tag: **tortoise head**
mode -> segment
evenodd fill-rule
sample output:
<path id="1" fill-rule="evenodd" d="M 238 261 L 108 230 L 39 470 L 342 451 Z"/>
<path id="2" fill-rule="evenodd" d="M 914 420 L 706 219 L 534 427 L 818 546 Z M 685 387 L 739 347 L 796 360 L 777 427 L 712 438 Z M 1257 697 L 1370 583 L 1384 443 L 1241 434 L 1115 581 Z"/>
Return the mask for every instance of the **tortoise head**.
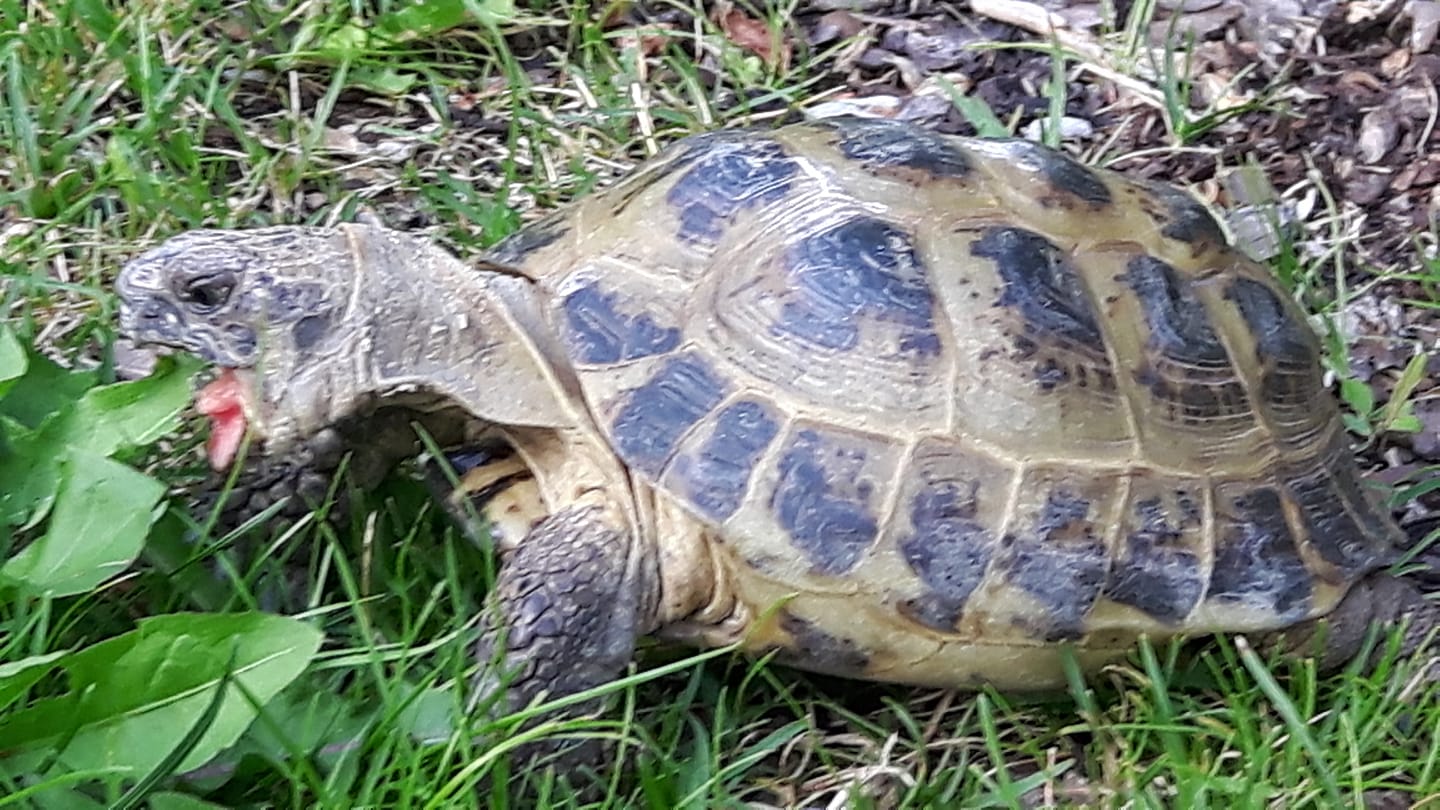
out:
<path id="1" fill-rule="evenodd" d="M 333 228 L 277 227 L 247 230 L 198 230 L 179 235 L 126 264 L 117 280 L 122 331 L 139 344 L 163 345 L 189 351 L 225 369 L 219 384 L 201 393 L 197 405 L 212 416 L 225 409 L 242 422 L 232 438 L 234 451 L 246 427 L 264 443 L 265 453 L 281 452 L 352 416 L 363 416 L 383 401 L 429 411 L 460 409 L 470 418 L 489 423 L 559 426 L 574 418 L 556 370 L 559 353 L 548 344 L 533 285 L 500 266 L 465 263 L 423 238 L 373 225 L 349 224 Z M 212 443 L 212 464 L 228 466 L 228 459 L 217 460 Z"/>
<path id="2" fill-rule="evenodd" d="M 361 337 L 354 310 L 362 274 L 351 233 L 347 228 L 274 227 L 250 230 L 198 230 L 182 233 L 127 263 L 116 280 L 122 332 L 141 345 L 162 345 L 188 351 L 226 370 L 231 407 L 269 445 L 283 447 L 336 421 L 357 405 L 359 379 L 343 372 Z M 204 392 L 199 405 L 206 410 Z"/>

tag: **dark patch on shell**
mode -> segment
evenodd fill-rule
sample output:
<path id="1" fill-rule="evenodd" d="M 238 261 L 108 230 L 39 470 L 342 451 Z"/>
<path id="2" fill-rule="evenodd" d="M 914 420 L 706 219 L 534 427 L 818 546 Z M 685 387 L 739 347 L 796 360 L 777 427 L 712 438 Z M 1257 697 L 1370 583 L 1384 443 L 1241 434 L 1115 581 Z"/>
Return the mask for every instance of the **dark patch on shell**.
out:
<path id="1" fill-rule="evenodd" d="M 1159 497 L 1136 500 L 1133 505 L 1132 531 L 1127 535 L 1124 553 L 1109 571 L 1104 593 L 1112 601 L 1133 607 L 1163 623 L 1176 623 L 1189 616 L 1202 597 L 1205 583 L 1198 555 L 1183 545 L 1186 533 L 1199 531 L 1201 523 L 1198 507 L 1186 493 L 1181 493 L 1181 503 L 1191 503 L 1194 511 L 1184 510 L 1178 515 L 1170 514 Z"/>
<path id="2" fill-rule="evenodd" d="M 1074 640 L 1083 636 L 1085 620 L 1101 592 L 1108 566 L 1105 547 L 1097 536 L 1089 516 L 1091 501 L 1058 486 L 1048 494 L 1046 502 L 1029 530 L 1006 536 L 1003 550 L 996 560 L 996 567 L 1006 572 L 1005 580 L 1040 602 L 1045 608 L 1043 615 L 1037 617 L 1035 629 L 1048 641 Z"/>
<path id="3" fill-rule="evenodd" d="M 671 167 L 672 171 L 687 163 L 693 163 L 675 182 L 666 194 L 666 203 L 677 209 L 680 226 L 676 236 L 687 242 L 708 246 L 716 245 L 734 216 L 740 211 L 780 200 L 789 193 L 798 165 L 779 142 L 752 136 L 748 139 L 716 138 L 693 144 L 686 154 Z"/>
<path id="4" fill-rule="evenodd" d="M 1259 604 L 1274 611 L 1282 621 L 1296 620 L 1307 614 L 1312 589 L 1311 578 L 1298 551 L 1297 544 L 1286 521 L 1280 495 L 1269 487 L 1251 489 L 1229 498 L 1219 492 L 1217 499 L 1217 545 L 1208 599 L 1226 603 Z"/>
<path id="5" fill-rule="evenodd" d="M 668 485 L 686 496 L 699 512 L 713 520 L 724 521 L 737 511 L 747 493 L 753 469 L 779 432 L 779 423 L 771 407 L 755 400 L 743 399 L 726 406 L 715 415 L 713 431 L 696 450 L 678 456 L 670 469 Z"/>
<path id="6" fill-rule="evenodd" d="M 1085 203 L 1093 211 L 1109 206 L 1114 200 L 1109 186 L 1097 172 L 1060 151 L 1024 139 L 1005 139 L 1005 143 L 1011 154 L 1041 173 L 1056 191 Z"/>
<path id="7" fill-rule="evenodd" d="M 1038 350 L 1037 342 L 1067 342 L 1092 353 L 1104 354 L 1103 338 L 1094 308 L 1076 269 L 1063 250 L 1038 233 L 1014 227 L 993 227 L 985 230 L 971 246 L 972 255 L 993 261 L 1004 284 L 996 305 L 1014 308 L 1022 317 L 1027 337 L 1017 338 L 1016 347 L 1021 357 L 1029 357 Z M 1042 363 L 1037 368 L 1037 376 L 1053 385 L 1057 380 L 1054 370 Z"/>
<path id="8" fill-rule="evenodd" d="M 617 452 L 631 467 L 654 476 L 661 472 L 685 434 L 718 405 L 727 393 L 728 384 L 699 353 L 688 352 L 666 360 L 647 382 L 630 391 L 624 406 L 614 420 L 611 429 Z"/>
<path id="9" fill-rule="evenodd" d="M 861 437 L 822 427 L 800 429 L 790 439 L 779 462 L 779 481 L 773 495 L 771 507 L 782 528 L 790 535 L 792 542 L 820 572 L 835 575 L 850 571 L 876 539 L 878 528 L 875 507 L 882 500 L 872 473 L 867 475 L 874 443 Z"/>
<path id="10" fill-rule="evenodd" d="M 568 232 L 571 226 L 571 221 L 568 212 L 561 211 L 552 213 L 516 231 L 490 247 L 485 257 L 489 261 L 509 267 L 521 267 L 533 253 L 554 243 Z"/>
<path id="11" fill-rule="evenodd" d="M 947 138 L 934 132 L 893 121 L 844 116 L 819 122 L 840 132 L 838 147 L 842 154 L 873 174 L 880 175 L 894 173 L 896 169 L 911 169 L 930 177 L 963 179 L 972 173 L 973 167 L 967 154 Z"/>
<path id="12" fill-rule="evenodd" d="M 984 579 L 994 548 L 994 534 L 976 519 L 979 481 L 972 481 L 965 489 L 954 479 L 928 482 L 911 500 L 909 514 L 913 532 L 899 542 L 900 549 L 909 566 L 931 590 L 923 596 L 901 606 L 901 610 L 912 618 L 937 630 L 952 631 L 961 616 L 965 602 Z"/>
<path id="13" fill-rule="evenodd" d="M 837 350 L 851 350 L 858 344 L 865 319 L 899 325 L 899 353 L 931 358 L 940 352 L 940 340 L 933 321 L 934 301 L 923 266 L 907 233 L 891 223 L 860 215 L 799 241 L 788 250 L 786 272 L 792 283 L 779 320 L 773 328 L 779 333 L 792 335 L 820 347 Z"/>
<path id="14" fill-rule="evenodd" d="M 1276 292 L 1261 282 L 1245 278 L 1237 278 L 1232 281 L 1225 293 L 1226 298 L 1234 302 L 1253 334 L 1256 342 L 1256 359 L 1261 365 L 1261 392 L 1266 402 L 1288 409 L 1307 409 L 1317 392 L 1318 360 L 1312 336 L 1305 324 L 1282 301 Z"/>
<path id="15" fill-rule="evenodd" d="M 842 676 L 853 676 L 862 674 L 869 665 L 869 657 L 853 641 L 835 636 L 820 628 L 816 623 L 797 616 L 788 610 L 783 609 L 778 612 L 779 625 L 791 638 L 791 646 L 776 651 L 775 660 L 809 670 Z"/>
<path id="16" fill-rule="evenodd" d="M 1165 357 L 1179 363 L 1210 369 L 1229 367 L 1231 359 L 1211 324 L 1206 309 L 1194 295 L 1189 285 L 1171 265 L 1150 256 L 1137 256 L 1128 262 L 1126 271 L 1117 279 L 1131 287 L 1141 305 L 1150 334 L 1149 345 Z"/>
<path id="17" fill-rule="evenodd" d="M 1203 422 L 1245 414 L 1251 410 L 1250 399 L 1235 372 L 1228 352 L 1211 322 L 1207 311 L 1186 280 L 1170 265 L 1148 255 L 1133 258 L 1118 279 L 1133 290 L 1142 308 L 1149 333 L 1148 347 L 1166 361 L 1164 372 L 1145 362 L 1135 370 L 1135 382 L 1148 388 L 1157 399 L 1178 404 L 1183 421 Z"/>
<path id="18" fill-rule="evenodd" d="M 621 362 L 671 351 L 679 345 L 681 335 L 678 326 L 659 324 L 651 312 L 623 312 L 617 304 L 618 294 L 604 292 L 597 283 L 591 283 L 567 295 L 562 303 L 566 318 L 567 347 L 572 356 L 585 363 L 600 364 Z"/>
<path id="19" fill-rule="evenodd" d="M 1235 278 L 1226 290 L 1226 298 L 1235 302 L 1242 316 L 1255 335 L 1259 358 L 1273 360 L 1281 364 L 1297 368 L 1310 368 L 1316 359 L 1312 347 L 1313 339 L 1289 308 L 1285 306 L 1277 293 L 1265 284 L 1248 278 Z"/>
<path id="20" fill-rule="evenodd" d="M 1285 484 L 1299 506 L 1309 541 L 1323 559 L 1338 568 L 1347 579 L 1392 562 L 1393 552 L 1388 543 L 1389 533 L 1380 523 L 1373 507 L 1365 498 L 1348 464 L 1336 457 L 1330 467 L 1323 466 L 1305 471 L 1292 471 Z M 1362 525 L 1361 520 L 1369 519 L 1370 525 Z"/>
<path id="21" fill-rule="evenodd" d="M 1226 246 L 1227 240 L 1223 230 L 1210 212 L 1201 202 L 1185 191 L 1167 184 L 1156 182 L 1142 184 L 1163 207 L 1164 211 L 1156 217 L 1160 222 L 1162 235 L 1186 244 L 1198 251 L 1208 248 Z"/>

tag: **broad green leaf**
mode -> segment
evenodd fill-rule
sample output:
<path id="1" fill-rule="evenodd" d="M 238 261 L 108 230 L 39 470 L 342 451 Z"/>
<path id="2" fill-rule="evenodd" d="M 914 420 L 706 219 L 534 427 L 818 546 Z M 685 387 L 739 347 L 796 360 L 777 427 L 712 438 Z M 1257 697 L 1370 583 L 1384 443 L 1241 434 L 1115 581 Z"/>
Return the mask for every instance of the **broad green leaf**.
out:
<path id="1" fill-rule="evenodd" d="M 457 724 L 460 704 L 452 689 L 429 687 L 411 696 L 399 715 L 396 725 L 407 730 L 411 737 L 421 742 L 435 742 L 449 738 L 454 732 Z"/>
<path id="2" fill-rule="evenodd" d="M 1366 382 L 1355 378 L 1346 378 L 1341 380 L 1340 385 L 1341 396 L 1348 405 L 1361 417 L 1370 415 L 1374 408 L 1374 392 Z"/>
<path id="3" fill-rule="evenodd" d="M 317 50 L 328 58 L 352 58 L 389 44 L 431 38 L 472 22 L 494 25 L 506 22 L 515 16 L 514 0 L 415 0 L 415 2 L 397 5 L 397 10 L 377 16 L 369 26 L 351 23 L 327 35 L 319 42 Z"/>
<path id="4" fill-rule="evenodd" d="M 253 720 L 256 712 L 246 693 L 263 705 L 304 670 L 321 644 L 323 634 L 306 623 L 288 617 L 259 613 L 237 614 L 171 614 L 142 620 L 136 630 L 69 655 L 58 664 L 69 673 L 69 693 L 43 700 L 0 720 L 0 747 L 12 753 L 8 763 L 12 768 L 37 767 L 53 755 L 56 765 L 43 775 L 108 768 L 136 779 L 153 769 L 181 739 L 208 707 L 228 667 L 233 667 L 233 682 L 214 721 L 197 746 L 178 766 L 181 771 L 196 768 L 236 741 Z M 52 750 L 74 732 L 61 752 Z"/>
<path id="5" fill-rule="evenodd" d="M 162 359 L 154 373 L 142 379 L 92 388 L 84 394 L 52 438 L 68 447 L 83 448 L 92 453 L 108 456 L 120 451 L 146 445 L 175 430 L 179 425 L 179 417 L 191 400 L 192 379 L 201 367 L 200 361 L 192 358 L 181 360 L 167 357 Z"/>
<path id="6" fill-rule="evenodd" d="M 62 465 L 59 488 L 44 535 L 16 554 L 0 568 L 0 578 L 22 582 L 35 591 L 59 597 L 85 592 L 127 568 L 140 552 L 156 506 L 165 493 L 165 485 L 129 467 L 102 456 L 74 452 Z"/>
<path id="7" fill-rule="evenodd" d="M 238 767 L 243 760 L 253 757 L 270 763 L 280 770 L 291 768 L 295 750 L 306 752 L 312 761 L 323 769 L 331 787 L 343 792 L 355 777 L 364 736 L 374 728 L 385 710 L 383 706 L 323 690 L 315 690 L 304 684 L 297 684 L 275 696 L 264 708 L 265 718 L 251 727 L 235 745 L 221 753 L 211 765 L 213 770 L 223 770 L 226 765 Z M 195 786 L 206 786 L 207 780 L 194 781 Z M 217 785 L 227 777 L 217 776 Z"/>
<path id="8" fill-rule="evenodd" d="M 27 351 L 27 368 L 22 376 L 14 380 L 0 405 L 0 416 L 7 416 L 31 429 L 37 428 L 82 397 L 86 391 L 96 383 L 98 376 L 95 371 L 73 371 L 65 369 L 32 349 Z"/>
<path id="9" fill-rule="evenodd" d="M 28 657 L 17 661 L 0 664 L 0 708 L 7 706 L 16 700 L 27 689 L 55 667 L 55 662 L 67 654 L 64 650 L 46 654 Z"/>
<path id="10" fill-rule="evenodd" d="M 0 414 L 0 432 L 5 438 L 0 447 L 0 524 L 29 528 L 43 519 L 50 509 L 58 490 L 59 480 L 60 450 L 46 444 L 45 437 Z"/>
<path id="11" fill-rule="evenodd" d="M 24 349 L 12 329 L 0 323 L 0 398 L 4 397 L 16 380 L 22 376 L 28 367 L 28 359 Z"/>

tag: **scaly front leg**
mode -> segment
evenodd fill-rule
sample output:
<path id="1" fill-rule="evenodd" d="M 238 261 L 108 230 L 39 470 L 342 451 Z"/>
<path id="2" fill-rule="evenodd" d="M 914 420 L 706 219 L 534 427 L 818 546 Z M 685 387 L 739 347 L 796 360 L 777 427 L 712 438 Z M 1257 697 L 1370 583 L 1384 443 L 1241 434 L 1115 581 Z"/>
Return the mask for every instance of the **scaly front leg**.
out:
<path id="1" fill-rule="evenodd" d="M 658 585 L 655 559 L 644 553 L 612 509 L 602 504 L 581 502 L 540 520 L 502 564 L 491 609 L 486 615 L 482 638 L 477 649 L 483 670 L 476 685 L 476 700 L 493 715 L 521 710 L 538 700 L 548 701 L 592 689 L 620 676 L 632 658 L 638 637 L 651 629 Z M 558 753 L 561 772 L 594 759 L 601 747 L 594 743 L 569 743 L 556 740 L 521 747 L 516 759 L 527 763 L 549 753 Z M 559 711 L 566 716 L 589 714 L 601 708 L 599 701 L 585 701 Z"/>

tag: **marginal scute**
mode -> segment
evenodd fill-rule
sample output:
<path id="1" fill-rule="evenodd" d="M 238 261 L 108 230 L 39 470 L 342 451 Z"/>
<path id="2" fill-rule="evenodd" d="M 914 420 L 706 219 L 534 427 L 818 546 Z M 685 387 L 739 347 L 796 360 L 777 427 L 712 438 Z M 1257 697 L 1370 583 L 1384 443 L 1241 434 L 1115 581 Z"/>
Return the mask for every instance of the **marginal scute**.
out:
<path id="1" fill-rule="evenodd" d="M 781 628 L 790 638 L 790 646 L 780 648 L 776 654 L 777 660 L 802 666 L 808 670 L 843 676 L 854 676 L 864 672 L 869 663 L 869 656 L 852 641 L 838 637 L 828 632 L 815 622 L 796 615 L 788 609 L 781 608 L 778 615 Z"/>
<path id="2" fill-rule="evenodd" d="M 1043 605 L 1044 609 L 1026 620 L 1047 641 L 1076 640 L 1084 635 L 1086 618 L 1099 596 L 1106 577 L 1108 562 L 1102 534 L 1096 520 L 1103 519 L 1097 502 L 1063 481 L 1047 481 L 1050 486 L 1039 509 L 1019 516 L 1015 529 L 1004 538 L 995 565 L 1008 584 L 1023 591 Z"/>
<path id="3" fill-rule="evenodd" d="M 680 344 L 680 329 L 676 325 L 658 323 L 653 312 L 626 312 L 621 306 L 618 293 L 605 291 L 598 282 L 591 282 L 569 293 L 563 300 L 567 348 L 572 357 L 583 363 L 592 364 L 616 363 L 668 352 Z"/>
<path id="4" fill-rule="evenodd" d="M 779 143 L 771 140 L 747 141 L 716 141 L 712 149 L 697 156 L 692 165 L 677 178 L 666 194 L 665 202 L 677 210 L 680 226 L 677 235 L 683 241 L 711 247 L 718 243 L 728 224 L 738 212 L 784 199 L 800 166 Z"/>
<path id="5" fill-rule="evenodd" d="M 691 505 L 702 514 L 716 522 L 724 522 L 736 512 L 748 491 L 755 467 L 777 436 L 781 427 L 773 406 L 747 397 L 728 404 L 714 414 L 710 431 L 693 450 L 683 451 L 675 458 L 665 476 L 665 485 L 685 496 Z"/>
<path id="6" fill-rule="evenodd" d="M 1259 362 L 1271 361 L 1293 373 L 1309 370 L 1317 361 L 1313 335 L 1305 330 L 1303 321 L 1298 319 L 1284 304 L 1276 291 L 1256 280 L 1240 277 L 1232 280 L 1226 291 L 1226 297 L 1235 303 L 1245 321 L 1255 336 Z"/>
<path id="7" fill-rule="evenodd" d="M 1162 494 L 1147 493 L 1132 500 L 1122 530 L 1122 547 L 1109 571 L 1103 595 L 1115 602 L 1135 608 L 1165 624 L 1175 624 L 1190 615 L 1204 594 L 1205 582 L 1198 551 L 1203 539 L 1202 494 L 1192 488 L 1175 488 Z"/>
<path id="8" fill-rule="evenodd" d="M 916 132 L 913 128 L 888 120 L 845 117 L 840 120 L 832 119 L 821 123 L 834 128 L 840 133 L 838 145 L 841 153 L 869 172 L 880 175 L 892 172 L 896 169 L 912 169 L 934 178 L 966 178 L 973 170 L 970 158 L 953 141 L 928 131 Z"/>
<path id="9" fill-rule="evenodd" d="M 1299 554 L 1297 543 L 1286 520 L 1280 495 L 1274 488 L 1231 482 L 1216 488 L 1216 552 L 1207 599 L 1221 603 L 1246 605 L 1273 614 L 1279 621 L 1293 621 L 1304 617 L 1309 610 L 1312 591 L 1311 576 Z"/>
<path id="10" fill-rule="evenodd" d="M 1385 528 L 1368 517 L 1374 514 L 1373 506 L 1365 501 L 1365 496 L 1351 466 L 1339 456 L 1346 450 L 1341 446 L 1336 446 L 1306 467 L 1291 467 L 1286 473 L 1283 483 L 1299 506 L 1303 525 L 1310 543 L 1323 559 L 1334 567 L 1341 578 L 1349 580 L 1373 569 L 1393 562 L 1395 550 L 1390 543 L 1392 538 Z"/>
<path id="11" fill-rule="evenodd" d="M 554 212 L 521 228 L 490 247 L 485 256 L 487 260 L 503 266 L 518 268 L 525 264 L 533 254 L 554 243 L 569 232 L 571 227 L 569 218 L 563 210 Z"/>
<path id="12" fill-rule="evenodd" d="M 890 324 L 898 329 L 895 352 L 927 357 L 940 353 L 940 342 L 933 319 L 934 302 L 924 268 L 908 235 L 896 225 L 868 216 L 856 216 L 798 242 L 789 251 L 785 273 L 793 280 L 774 331 L 825 349 L 848 350 L 856 347 L 866 320 Z"/>
<path id="13" fill-rule="evenodd" d="M 953 631 L 964 611 L 964 605 L 984 579 L 998 543 L 993 522 L 1004 512 L 1009 480 L 1007 469 L 948 440 L 928 439 L 920 442 L 906 471 L 896 523 L 898 548 L 910 569 L 926 588 L 924 593 L 899 604 L 900 611 L 917 622 L 943 632 Z"/>
<path id="14" fill-rule="evenodd" d="M 788 439 L 779 459 L 779 478 L 770 506 L 782 530 L 790 536 L 792 544 L 810 561 L 816 571 L 833 576 L 851 571 L 877 539 L 879 512 L 894 471 L 894 447 L 876 437 L 815 425 L 798 428 Z"/>
<path id="15" fill-rule="evenodd" d="M 611 431 L 618 453 L 630 466 L 653 476 L 658 476 L 685 434 L 719 404 L 728 392 L 730 386 L 699 353 L 688 352 L 665 360 L 648 381 L 628 392 L 623 405 L 611 424 Z"/>

